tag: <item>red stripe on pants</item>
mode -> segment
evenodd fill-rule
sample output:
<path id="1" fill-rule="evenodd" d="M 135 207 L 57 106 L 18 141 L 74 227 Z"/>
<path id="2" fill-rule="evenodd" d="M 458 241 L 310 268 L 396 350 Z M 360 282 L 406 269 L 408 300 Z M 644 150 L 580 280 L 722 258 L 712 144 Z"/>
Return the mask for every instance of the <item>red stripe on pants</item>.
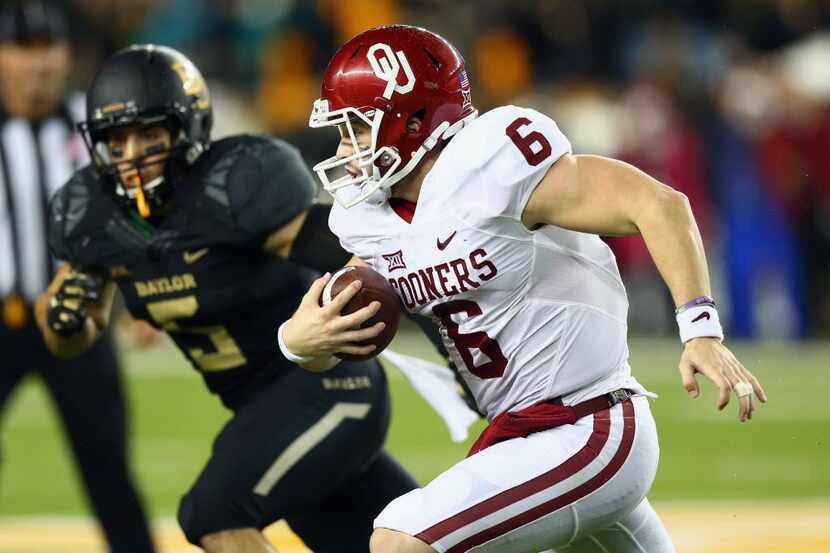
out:
<path id="1" fill-rule="evenodd" d="M 588 481 L 573 489 L 553 499 L 534 507 L 527 511 L 486 529 L 468 538 L 449 549 L 446 553 L 461 553 L 507 533 L 544 516 L 576 502 L 598 489 L 612 478 L 622 466 L 632 448 L 635 431 L 634 407 L 631 401 L 627 399 L 622 405 L 624 418 L 623 423 L 623 433 L 620 445 L 610 462 L 596 475 Z"/>
<path id="2" fill-rule="evenodd" d="M 572 476 L 587 466 L 597 457 L 609 438 L 610 424 L 610 411 L 607 409 L 594 414 L 594 428 L 585 446 L 558 466 L 536 477 L 513 488 L 504 491 L 448 518 L 419 533 L 416 537 L 427 543 L 432 544 L 453 532 L 490 514 L 550 487 Z M 528 514 L 524 513 L 469 538 L 451 549 L 452 552 L 463 551 L 505 533 L 513 528 L 504 525 Z M 563 495 L 542 505 L 547 505 L 566 497 L 570 498 L 574 492 L 602 477 L 609 467 L 607 467 L 591 481 Z M 623 405 L 625 415 L 633 413 L 633 407 L 629 399 Z M 544 512 L 514 526 L 516 527 L 553 510 L 549 508 Z M 601 483 L 591 490 L 565 503 L 573 502 L 599 487 Z M 624 430 L 622 450 L 628 433 L 627 422 Z M 532 508 L 528 513 L 535 513 L 540 507 Z M 611 478 L 611 473 L 602 483 Z M 633 425 L 630 438 L 633 439 Z M 628 449 L 632 446 L 629 442 Z"/>

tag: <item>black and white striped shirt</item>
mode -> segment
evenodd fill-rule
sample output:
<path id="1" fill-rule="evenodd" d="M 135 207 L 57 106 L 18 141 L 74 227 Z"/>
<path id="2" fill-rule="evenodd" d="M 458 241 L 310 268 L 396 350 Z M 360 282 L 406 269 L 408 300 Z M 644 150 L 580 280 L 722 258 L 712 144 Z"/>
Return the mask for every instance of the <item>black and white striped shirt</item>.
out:
<path id="1" fill-rule="evenodd" d="M 20 118 L 10 118 L 0 110 L 0 299 L 16 292 L 31 304 L 46 287 L 54 273 L 55 263 L 48 251 L 46 221 L 48 201 L 73 172 L 87 162 L 88 158 L 83 142 L 74 130 L 74 124 L 83 117 L 84 101 L 80 94 L 68 98 L 53 115 L 39 122 L 33 122 Z"/>

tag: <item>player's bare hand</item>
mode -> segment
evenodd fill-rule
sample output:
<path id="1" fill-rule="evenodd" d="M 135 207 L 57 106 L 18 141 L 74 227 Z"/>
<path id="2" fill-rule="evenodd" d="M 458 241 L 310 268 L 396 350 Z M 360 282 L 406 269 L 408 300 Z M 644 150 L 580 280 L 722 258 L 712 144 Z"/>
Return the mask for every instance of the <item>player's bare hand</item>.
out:
<path id="1" fill-rule="evenodd" d="M 719 388 L 717 407 L 720 411 L 728 405 L 731 393 L 735 391 L 739 401 L 739 419 L 744 422 L 750 419 L 755 408 L 752 393 L 762 402 L 766 402 L 767 398 L 763 389 L 756 377 L 741 364 L 730 350 L 715 338 L 696 338 L 687 342 L 679 364 L 679 368 L 684 388 L 693 397 L 698 397 L 700 391 L 695 375 L 701 373 Z"/>
<path id="2" fill-rule="evenodd" d="M 355 281 L 337 295 L 325 306 L 320 306 L 320 297 L 331 276 L 328 272 L 322 277 L 315 280 L 303 298 L 300 305 L 284 328 L 283 337 L 286 347 L 296 355 L 310 357 L 323 357 L 339 353 L 362 355 L 370 353 L 375 349 L 375 345 L 358 345 L 358 342 L 377 336 L 386 327 L 382 321 L 366 329 L 360 326 L 375 315 L 382 305 L 376 301 L 348 315 L 341 315 L 341 311 L 361 288 L 361 281 Z"/>

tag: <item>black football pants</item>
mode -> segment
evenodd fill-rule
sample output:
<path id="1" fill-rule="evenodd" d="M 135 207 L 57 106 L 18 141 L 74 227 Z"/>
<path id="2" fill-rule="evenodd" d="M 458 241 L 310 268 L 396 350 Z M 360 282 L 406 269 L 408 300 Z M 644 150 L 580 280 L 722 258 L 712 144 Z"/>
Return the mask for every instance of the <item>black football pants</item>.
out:
<path id="1" fill-rule="evenodd" d="M 180 503 L 179 520 L 185 534 L 192 543 L 199 544 L 203 536 L 224 530 L 239 528 L 263 528 L 283 518 L 314 553 L 367 553 L 373 520 L 390 501 L 417 487 L 417 483 L 383 448 L 390 417 L 390 400 L 385 375 L 377 360 L 363 362 L 343 362 L 328 372 L 315 374 L 298 367 L 284 371 L 274 382 L 237 410 L 215 439 L 211 456 L 196 482 Z"/>
<path id="2" fill-rule="evenodd" d="M 90 351 L 73 359 L 63 360 L 54 357 L 48 352 L 34 323 L 17 330 L 6 328 L 0 320 L 0 419 L 14 390 L 26 375 L 33 374 L 40 376 L 50 393 L 67 434 L 93 508 L 112 553 L 148 553 L 153 551 L 147 520 L 128 469 L 127 453 L 125 400 L 118 363 L 108 336 L 103 337 Z M 7 453 L 24 459 L 37 455 L 38 451 L 15 451 Z"/>

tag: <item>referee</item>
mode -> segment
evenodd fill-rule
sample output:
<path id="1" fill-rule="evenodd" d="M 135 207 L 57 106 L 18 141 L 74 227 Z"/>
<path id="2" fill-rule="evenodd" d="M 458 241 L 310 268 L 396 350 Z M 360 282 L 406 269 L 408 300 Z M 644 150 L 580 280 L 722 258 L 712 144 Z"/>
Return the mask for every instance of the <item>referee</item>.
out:
<path id="1" fill-rule="evenodd" d="M 58 4 L 48 4 L 43 0 L 4 0 L 0 9 L 0 303 L 3 309 L 0 318 L 0 418 L 16 386 L 29 374 L 39 375 L 49 390 L 62 419 L 92 505 L 112 553 L 148 553 L 154 551 L 145 516 L 127 466 L 125 403 L 118 364 L 109 339 L 102 340 L 85 355 L 69 360 L 58 360 L 48 352 L 33 321 L 32 304 L 51 280 L 55 267 L 47 248 L 45 216 L 48 198 L 85 159 L 84 145 L 74 133 L 73 121 L 81 120 L 82 98 L 63 98 L 69 64 L 68 23 Z M 9 455 L 37 455 L 36 451 L 14 451 Z"/>

